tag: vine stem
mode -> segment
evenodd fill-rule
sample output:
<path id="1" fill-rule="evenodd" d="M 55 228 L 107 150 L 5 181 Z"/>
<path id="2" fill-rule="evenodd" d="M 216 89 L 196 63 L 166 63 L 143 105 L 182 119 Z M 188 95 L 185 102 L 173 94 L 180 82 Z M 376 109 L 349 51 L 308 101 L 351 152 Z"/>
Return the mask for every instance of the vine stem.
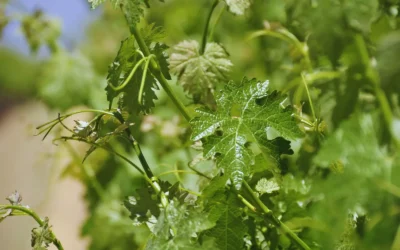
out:
<path id="1" fill-rule="evenodd" d="M 211 28 L 211 29 L 208 36 L 208 42 L 212 41 L 215 29 L 217 25 L 217 24 L 221 18 L 221 17 L 224 12 L 226 8 L 226 6 L 225 6 L 221 8 L 213 25 Z"/>
<path id="2" fill-rule="evenodd" d="M 307 250 L 311 250 L 311 248 L 303 241 L 288 227 L 282 222 L 272 214 L 272 212 L 259 198 L 246 181 L 242 182 L 246 190 L 251 196 L 256 203 L 261 209 L 268 220 L 272 222 L 275 226 L 288 235 L 288 237 L 302 249 Z"/>
<path id="3" fill-rule="evenodd" d="M 390 106 L 389 102 L 385 94 L 380 85 L 381 85 L 378 73 L 372 68 L 369 55 L 368 50 L 363 37 L 359 34 L 354 36 L 354 41 L 361 61 L 365 68 L 365 73 L 371 82 L 378 102 L 380 107 L 388 130 L 396 146 L 399 148 L 400 144 L 395 135 L 393 130 L 392 123 L 393 115 Z"/>
<path id="4" fill-rule="evenodd" d="M 200 53 L 201 55 L 204 54 L 207 42 L 207 38 L 208 32 L 209 27 L 212 15 L 219 2 L 219 0 L 215 0 L 210 10 L 206 20 L 206 24 L 204 30 L 202 38 L 202 42 L 200 50 Z"/>
<path id="5" fill-rule="evenodd" d="M 104 190 L 94 175 L 93 169 L 90 168 L 85 164 L 81 162 L 77 153 L 73 148 L 67 141 L 65 144 L 68 150 L 72 156 L 74 161 L 75 161 L 75 164 L 80 165 L 82 169 L 82 171 L 85 177 L 92 186 L 95 191 L 99 197 L 103 200 L 105 200 L 105 192 Z"/>
<path id="6" fill-rule="evenodd" d="M 8 209 L 17 210 L 22 212 L 30 216 L 42 227 L 44 224 L 43 220 L 32 210 L 23 206 L 13 205 L 0 205 L 0 209 Z M 56 237 L 52 230 L 50 229 L 49 228 L 51 236 L 53 239 L 52 243 L 58 248 L 56 249 L 62 250 L 64 249 L 61 243 Z"/>
<path id="7" fill-rule="evenodd" d="M 176 96 L 173 92 L 167 80 L 162 73 L 155 59 L 153 58 L 150 62 L 150 71 L 158 81 L 164 90 L 179 110 L 188 122 L 189 121 L 191 120 L 191 117 L 183 104 Z M 130 26 L 130 31 L 135 38 L 140 48 L 145 56 L 147 57 L 151 55 L 150 51 L 143 38 L 140 33 L 135 26 L 131 25 Z"/>
<path id="8" fill-rule="evenodd" d="M 154 175 L 147 162 L 142 151 L 140 146 L 136 140 L 135 140 L 130 131 L 129 127 L 125 129 L 125 133 L 127 134 L 128 138 L 127 138 L 132 145 L 133 148 L 138 156 L 140 162 L 146 174 L 149 178 L 152 178 Z M 125 124 L 125 121 L 121 114 L 118 112 L 114 112 L 114 117 L 118 119 L 121 124 Z"/>

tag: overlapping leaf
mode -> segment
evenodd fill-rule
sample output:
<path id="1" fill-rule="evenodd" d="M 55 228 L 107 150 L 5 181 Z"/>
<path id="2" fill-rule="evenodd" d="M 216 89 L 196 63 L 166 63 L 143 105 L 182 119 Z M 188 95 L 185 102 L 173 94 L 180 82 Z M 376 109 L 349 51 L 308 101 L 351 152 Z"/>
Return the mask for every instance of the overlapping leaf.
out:
<path id="1" fill-rule="evenodd" d="M 184 41 L 173 47 L 173 51 L 169 59 L 171 73 L 178 75 L 179 83 L 183 86 L 185 90 L 193 95 L 206 103 L 208 103 L 213 100 L 212 94 L 217 84 L 227 80 L 227 76 L 232 66 L 232 62 L 228 59 L 228 55 L 224 48 L 216 43 L 207 43 L 204 54 L 200 54 L 199 49 L 199 45 L 197 41 L 192 40 L 190 41 Z"/>
<path id="2" fill-rule="evenodd" d="M 250 166 L 254 164 L 254 151 L 248 147 L 250 143 L 254 143 L 267 161 L 271 162 L 279 163 L 281 153 L 290 153 L 289 144 L 282 138 L 277 138 L 270 140 L 267 135 L 267 129 L 274 129 L 279 135 L 285 138 L 295 138 L 301 136 L 301 132 L 291 115 L 292 112 L 290 107 L 283 108 L 281 104 L 286 97 L 276 92 L 268 93 L 268 82 L 258 82 L 256 79 L 248 80 L 244 78 L 241 84 L 229 83 L 222 92 L 217 95 L 217 111 L 213 111 L 206 109 L 196 109 L 199 116 L 191 121 L 193 129 L 192 140 L 197 140 L 204 139 L 204 153 L 205 157 L 211 157 L 216 156 L 219 167 L 224 169 L 226 174 L 231 177 L 236 188 L 240 189 L 243 179 L 251 173 Z"/>

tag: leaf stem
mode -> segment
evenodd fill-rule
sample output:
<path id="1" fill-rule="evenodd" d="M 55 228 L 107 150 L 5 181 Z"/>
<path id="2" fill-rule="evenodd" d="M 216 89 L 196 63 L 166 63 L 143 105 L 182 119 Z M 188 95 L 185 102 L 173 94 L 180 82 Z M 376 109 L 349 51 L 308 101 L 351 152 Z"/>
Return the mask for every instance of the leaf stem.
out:
<path id="1" fill-rule="evenodd" d="M 147 162 L 144 156 L 140 146 L 136 140 L 135 140 L 130 131 L 129 127 L 124 130 L 128 137 L 129 142 L 131 143 L 133 148 L 138 156 L 140 162 L 146 174 L 149 178 L 152 178 L 154 175 Z M 125 124 L 125 121 L 121 114 L 118 112 L 114 112 L 114 117 L 116 117 L 119 121 L 121 124 Z"/>
<path id="2" fill-rule="evenodd" d="M 64 141 L 72 140 L 77 141 L 84 142 L 88 144 L 96 147 L 101 148 L 107 151 L 116 155 L 127 162 L 143 175 L 146 174 L 140 169 L 141 168 L 131 161 L 126 157 L 120 154 L 112 149 L 108 147 L 103 146 L 93 142 L 90 142 L 86 140 L 80 138 L 66 137 L 63 137 L 55 139 L 55 141 L 60 140 L 66 140 Z"/>
<path id="3" fill-rule="evenodd" d="M 308 86 L 303 73 L 301 73 L 302 81 L 306 90 L 306 91 L 309 101 L 312 113 L 314 121 L 315 123 L 317 120 L 316 115 L 314 109 L 313 103 L 311 97 L 308 87 Z"/>
<path id="4" fill-rule="evenodd" d="M 147 57 L 143 57 L 142 59 L 138 61 L 134 67 L 132 69 L 130 73 L 123 83 L 117 87 L 112 84 L 111 82 L 107 81 L 108 86 L 110 86 L 114 91 L 118 91 L 122 89 L 129 83 L 136 71 L 142 63 L 146 62 L 148 66 L 147 60 L 148 62 L 148 58 Z"/>
<path id="5" fill-rule="evenodd" d="M 42 227 L 44 224 L 43 220 L 32 210 L 26 207 L 17 205 L 0 205 L 0 209 L 8 209 L 17 210 L 25 213 L 25 214 L 30 216 Z M 57 238 L 51 229 L 49 229 L 50 231 L 51 236 L 53 240 L 52 243 L 58 248 L 56 249 L 62 250 L 64 249 L 61 243 Z"/>
<path id="6" fill-rule="evenodd" d="M 310 250 L 311 248 L 303 241 L 289 228 L 286 225 L 273 215 L 271 210 L 267 207 L 264 204 L 259 198 L 246 181 L 242 182 L 246 190 L 261 209 L 266 217 L 267 220 L 271 222 L 284 233 L 286 233 L 291 240 L 295 243 L 302 249 L 306 250 Z"/>
<path id="7" fill-rule="evenodd" d="M 143 72 L 141 83 L 138 96 L 138 101 L 139 105 L 142 104 L 143 92 L 145 83 L 148 70 L 148 67 L 151 60 L 151 58 L 155 57 L 152 53 L 147 59 L 144 67 Z"/>
<path id="8" fill-rule="evenodd" d="M 209 26 L 210 24 L 211 18 L 215 9 L 219 2 L 219 0 L 215 0 L 210 10 L 206 20 L 206 24 L 204 30 L 202 38 L 202 42 L 200 50 L 200 54 L 202 55 L 204 54 L 207 42 L 207 38 Z"/>
<path id="9" fill-rule="evenodd" d="M 69 143 L 65 143 L 65 144 L 73 158 L 76 164 L 80 165 L 83 173 L 84 175 L 88 181 L 92 186 L 94 190 L 97 194 L 102 200 L 105 200 L 105 192 L 104 190 L 96 178 L 94 178 L 94 173 L 92 169 L 88 168 L 87 164 L 85 164 L 81 162 L 77 153 Z"/>
<path id="10" fill-rule="evenodd" d="M 225 6 L 221 8 L 219 13 L 218 14 L 216 19 L 209 33 L 208 40 L 208 41 L 212 41 L 213 40 L 213 36 L 215 29 L 215 28 L 217 25 L 220 19 L 226 8 Z"/>
<path id="11" fill-rule="evenodd" d="M 156 61 L 156 59 L 152 58 L 154 59 L 150 61 L 150 70 L 151 72 L 158 81 L 164 90 L 170 98 L 187 121 L 191 121 L 191 117 L 182 102 L 175 95 L 170 87 L 168 82 L 162 73 Z M 139 31 L 138 31 L 136 27 L 131 25 L 130 28 L 130 32 L 132 33 L 144 55 L 148 57 L 151 54 L 149 49 Z"/>

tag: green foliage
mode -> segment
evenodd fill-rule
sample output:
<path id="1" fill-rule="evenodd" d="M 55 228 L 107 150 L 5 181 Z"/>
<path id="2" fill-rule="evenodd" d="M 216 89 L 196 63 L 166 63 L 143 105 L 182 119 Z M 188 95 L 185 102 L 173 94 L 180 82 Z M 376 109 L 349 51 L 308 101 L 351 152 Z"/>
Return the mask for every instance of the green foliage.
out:
<path id="1" fill-rule="evenodd" d="M 40 227 L 32 229 L 32 233 L 31 246 L 34 250 L 46 250 L 53 241 L 54 239 L 52 234 L 50 230 L 49 221 L 50 220 L 46 217 L 44 220 L 44 224 Z"/>
<path id="2" fill-rule="evenodd" d="M 44 100 L 50 106 L 61 110 L 65 110 L 76 104 L 83 105 L 88 105 L 96 107 L 100 103 L 104 102 L 97 100 L 97 94 L 102 86 L 103 82 L 94 71 L 92 64 L 86 57 L 79 53 L 68 53 L 65 51 L 60 50 L 47 61 L 43 65 L 39 77 L 38 96 Z M 74 98 L 63 98 L 66 96 L 74 96 Z"/>
<path id="3" fill-rule="evenodd" d="M 48 45 L 53 53 L 45 63 L 35 92 L 52 107 L 65 110 L 74 105 L 87 105 L 95 115 L 86 121 L 75 119 L 75 126 L 68 127 L 64 120 L 77 113 L 61 114 L 55 119 L 39 127 L 39 134 L 48 135 L 57 124 L 71 133 L 55 140 L 61 142 L 75 140 L 91 145 L 86 154 L 78 154 L 69 146 L 74 162 L 69 164 L 63 174 L 78 177 L 87 188 L 88 217 L 82 229 L 82 234 L 91 238 L 89 249 L 397 249 L 400 241 L 399 227 L 400 169 L 399 151 L 400 91 L 398 82 L 399 26 L 398 1 L 380 0 L 327 1 L 289 0 L 250 1 L 246 0 L 202 1 L 170 0 L 163 4 L 146 0 L 112 0 L 104 6 L 100 19 L 95 23 L 85 48 L 85 55 L 65 52 L 43 28 L 44 16 L 23 23 L 40 36 L 27 35 L 33 51 L 41 45 Z M 41 227 L 33 232 L 40 239 L 45 239 L 39 247 L 53 243 L 58 246 L 55 237 Z M 16 209 L 0 204 L 1 219 L 18 214 Z M 13 205 L 22 209 L 19 193 L 8 198 Z M 93 9 L 107 1 L 88 0 Z M 178 86 L 172 83 L 170 74 L 176 76 Z M 107 94 L 108 108 L 104 101 L 104 86 Z M 119 47 L 114 60 L 110 54 Z M 257 79 L 270 79 L 260 83 Z"/>
<path id="4" fill-rule="evenodd" d="M 200 54 L 198 41 L 191 40 L 193 41 L 184 41 L 174 46 L 169 61 L 171 73 L 178 75 L 179 84 L 181 84 L 187 92 L 194 95 L 194 98 L 203 103 L 208 103 L 213 102 L 213 94 L 216 87 L 219 84 L 227 81 L 228 74 L 231 70 L 232 64 L 225 49 L 216 43 L 208 43 L 205 49 L 204 54 Z"/>
<path id="5" fill-rule="evenodd" d="M 233 13 L 239 15 L 243 15 L 246 9 L 249 8 L 250 5 L 250 1 L 248 0 L 225 0 L 226 4 L 229 6 L 229 10 Z"/>
<path id="6" fill-rule="evenodd" d="M 244 243 L 244 236 L 248 229 L 242 217 L 242 212 L 240 208 L 240 204 L 237 198 L 232 194 L 226 194 L 222 192 L 218 192 L 211 198 L 207 205 L 206 209 L 209 213 L 209 217 L 211 221 L 215 223 L 215 227 L 205 232 L 205 235 L 209 237 L 214 238 L 219 250 L 220 249 L 243 249 Z"/>
<path id="7" fill-rule="evenodd" d="M 204 143 L 204 157 L 211 157 L 216 156 L 219 167 L 224 169 L 226 175 L 232 178 L 233 183 L 238 190 L 241 188 L 242 181 L 252 172 L 251 167 L 254 163 L 255 154 L 248 144 L 252 143 L 255 144 L 267 162 L 272 161 L 279 164 L 281 153 L 291 153 L 286 144 L 282 138 L 278 138 L 272 139 L 267 136 L 268 129 L 273 129 L 278 133 L 277 135 L 291 139 L 298 137 L 302 134 L 292 116 L 290 107 L 282 107 L 282 103 L 286 97 L 276 92 L 268 92 L 268 82 L 259 82 L 255 79 L 249 80 L 245 78 L 239 85 L 231 82 L 217 96 L 217 112 L 205 109 L 197 109 L 196 111 L 200 116 L 191 121 L 193 128 L 192 140 L 196 141 L 205 138 Z"/>
<path id="8" fill-rule="evenodd" d="M 142 58 L 135 45 L 135 40 L 133 36 L 131 36 L 122 42 L 117 56 L 109 68 L 107 79 L 108 85 L 106 88 L 107 95 L 107 99 L 110 103 L 110 108 L 112 105 L 113 99 L 121 93 L 118 103 L 118 107 L 123 110 L 135 115 L 141 111 L 147 114 L 153 106 L 154 108 L 154 100 L 157 98 L 154 89 L 158 88 L 153 77 L 149 76 L 145 78 L 144 89 L 142 94 L 144 98 L 142 103 L 139 103 L 139 95 L 140 83 L 144 74 L 150 75 L 150 72 L 136 71 L 132 76 L 133 69 Z M 120 90 L 116 90 L 110 86 L 120 87 L 127 80 L 128 84 Z"/>

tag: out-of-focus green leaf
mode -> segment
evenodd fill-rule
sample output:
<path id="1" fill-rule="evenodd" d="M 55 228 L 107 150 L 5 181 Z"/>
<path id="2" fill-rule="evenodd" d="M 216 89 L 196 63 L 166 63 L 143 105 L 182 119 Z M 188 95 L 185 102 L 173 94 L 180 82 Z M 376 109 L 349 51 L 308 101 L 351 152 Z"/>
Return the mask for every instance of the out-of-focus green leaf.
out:
<path id="1" fill-rule="evenodd" d="M 76 105 L 83 105 L 94 106 L 90 104 L 104 103 L 100 101 L 91 98 L 102 98 L 102 96 L 96 96 L 95 93 L 99 93 L 99 89 L 103 83 L 101 79 L 94 71 L 91 62 L 86 57 L 79 53 L 68 53 L 64 51 L 60 51 L 55 54 L 43 65 L 43 69 L 39 77 L 38 94 L 47 104 L 54 108 L 58 108 L 64 110 Z"/>

